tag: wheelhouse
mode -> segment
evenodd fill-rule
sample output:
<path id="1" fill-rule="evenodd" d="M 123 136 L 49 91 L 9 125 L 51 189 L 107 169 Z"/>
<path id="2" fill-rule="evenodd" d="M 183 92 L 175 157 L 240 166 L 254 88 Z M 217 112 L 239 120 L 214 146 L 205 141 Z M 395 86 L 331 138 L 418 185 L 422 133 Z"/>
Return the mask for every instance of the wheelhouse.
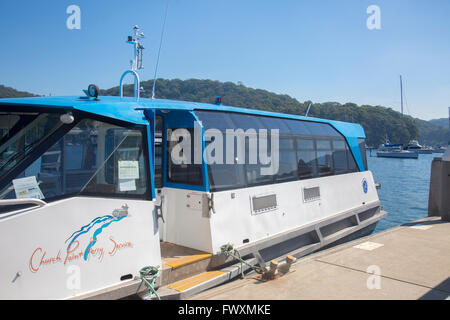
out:
<path id="1" fill-rule="evenodd" d="M 25 198 L 25 194 L 20 195 L 14 185 L 15 180 L 27 177 L 35 177 L 40 189 L 34 197 L 51 201 L 78 195 L 121 198 L 152 199 L 152 190 L 150 180 L 150 166 L 148 152 L 148 141 L 146 125 L 77 110 L 62 108 L 45 108 L 22 105 L 16 106 L 10 104 L 1 106 L 0 117 L 0 173 L 0 199 Z M 133 183 L 132 189 L 119 179 L 119 166 L 121 158 L 136 161 L 140 175 Z M 73 117 L 73 122 L 65 123 L 61 120 L 67 113 Z M 12 210 L 16 207 L 2 207 L 2 210 Z"/>

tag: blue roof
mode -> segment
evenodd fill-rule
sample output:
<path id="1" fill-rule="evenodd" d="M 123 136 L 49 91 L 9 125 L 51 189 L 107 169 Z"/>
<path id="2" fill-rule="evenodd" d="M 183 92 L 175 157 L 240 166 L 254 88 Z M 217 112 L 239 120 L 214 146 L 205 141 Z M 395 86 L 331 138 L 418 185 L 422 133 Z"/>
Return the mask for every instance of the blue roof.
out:
<path id="1" fill-rule="evenodd" d="M 347 137 L 365 137 L 363 128 L 358 124 L 300 116 L 243 108 L 231 107 L 223 105 L 219 105 L 182 101 L 142 98 L 138 101 L 132 97 L 125 97 L 103 96 L 99 97 L 99 101 L 82 99 L 78 96 L 66 96 L 64 97 L 43 97 L 0 99 L 0 110 L 2 105 L 9 105 L 26 106 L 30 108 L 45 107 L 63 108 L 65 109 L 78 110 L 138 124 L 144 124 L 148 123 L 144 116 L 143 109 L 149 108 L 163 110 L 188 110 L 186 111 L 199 110 L 222 111 L 245 113 L 250 114 L 272 116 L 284 118 L 329 123 L 334 127 L 342 134 Z"/>

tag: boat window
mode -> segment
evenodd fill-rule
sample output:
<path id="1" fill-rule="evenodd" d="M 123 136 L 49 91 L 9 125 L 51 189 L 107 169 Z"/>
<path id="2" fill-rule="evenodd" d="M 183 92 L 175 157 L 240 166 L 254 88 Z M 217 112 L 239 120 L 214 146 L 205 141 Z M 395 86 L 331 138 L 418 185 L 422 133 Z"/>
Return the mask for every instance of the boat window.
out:
<path id="1" fill-rule="evenodd" d="M 367 162 L 366 145 L 366 140 L 363 138 L 358 138 L 358 143 L 361 154 L 363 161 L 364 168 L 367 172 L 368 168 Z"/>
<path id="2" fill-rule="evenodd" d="M 241 114 L 235 113 L 231 113 L 230 116 L 234 124 L 234 126 L 228 129 L 242 129 L 244 130 L 253 129 L 257 131 L 261 129 L 267 129 L 263 123 L 261 122 L 260 117 L 251 115 Z"/>
<path id="3" fill-rule="evenodd" d="M 213 111 L 196 111 L 196 114 L 206 130 L 217 129 L 224 134 L 226 129 L 234 130 L 241 129 L 247 132 L 235 133 L 237 137 L 245 138 L 245 163 L 239 158 L 236 149 L 236 139 L 235 137 L 234 164 L 226 164 L 226 138 L 223 134 L 223 164 L 208 164 L 208 173 L 211 192 L 237 188 L 285 182 L 299 179 L 299 180 L 358 171 L 353 157 L 346 141 L 332 126 L 326 123 L 322 123 L 280 118 Z M 270 136 L 270 129 L 279 129 L 279 162 L 278 171 L 272 175 L 261 175 L 261 169 L 265 166 L 261 164 L 258 152 L 257 162 L 250 162 L 250 155 L 249 148 L 256 148 L 249 145 L 250 137 L 254 134 L 247 129 L 254 129 L 257 134 L 259 129 L 266 129 L 269 137 L 268 149 L 267 154 L 271 155 Z M 213 141 L 205 141 L 207 146 Z M 260 151 L 258 144 L 256 151 Z"/>
<path id="4" fill-rule="evenodd" d="M 0 139 L 3 139 L 4 137 L 8 137 L 15 126 L 16 126 L 20 119 L 25 117 L 27 116 L 21 115 L 11 114 L 5 113 L 7 114 L 0 114 Z"/>
<path id="5" fill-rule="evenodd" d="M 296 142 L 297 146 L 298 170 L 298 175 L 299 179 L 307 179 L 312 178 L 317 176 L 317 166 L 316 153 L 314 139 L 297 138 Z"/>
<path id="6" fill-rule="evenodd" d="M 0 177 L 5 175 L 11 169 L 21 162 L 31 153 L 37 148 L 63 124 L 59 118 L 60 114 L 53 114 L 43 113 L 38 115 L 15 115 L 11 116 L 7 114 L 0 115 L 2 130 L 2 136 L 0 148 Z"/>
<path id="7" fill-rule="evenodd" d="M 281 136 L 279 140 L 279 169 L 276 175 L 276 181 L 279 182 L 290 181 L 298 179 L 298 168 L 297 155 L 294 143 L 294 138 L 291 136 Z"/>
<path id="8" fill-rule="evenodd" d="M 351 151 L 347 148 L 347 152 L 348 170 L 350 172 L 355 172 L 359 171 L 359 170 L 357 166 Z"/>
<path id="9" fill-rule="evenodd" d="M 228 113 L 218 112 L 213 112 L 197 111 L 196 114 L 205 129 L 205 130 L 210 129 L 215 129 L 220 130 L 225 132 L 226 129 L 234 129 L 235 126 Z"/>
<path id="10" fill-rule="evenodd" d="M 143 131 L 139 129 L 123 127 L 91 119 L 83 119 L 68 132 L 49 148 L 30 165 L 14 178 L 12 182 L 0 191 L 0 199 L 27 198 L 31 197 L 50 200 L 70 195 L 90 195 L 122 197 L 137 197 L 148 196 L 148 167 L 144 149 L 144 140 Z M 34 186 L 34 190 L 30 190 L 30 186 Z"/>
<path id="11" fill-rule="evenodd" d="M 226 146 L 225 135 L 226 129 L 235 129 L 235 126 L 228 113 L 216 112 L 206 112 L 200 111 L 196 113 L 203 125 L 205 130 L 212 129 L 219 130 L 222 135 L 222 141 L 215 141 L 215 137 L 213 136 L 209 139 L 205 139 L 205 148 L 212 151 L 206 152 L 208 167 L 208 177 L 211 191 L 220 191 L 230 189 L 241 188 L 246 186 L 245 173 L 245 169 L 244 164 L 239 164 L 236 157 L 232 159 L 231 163 L 227 163 L 226 154 Z M 237 155 L 237 144 L 235 140 L 234 147 L 234 154 Z M 221 143 L 221 150 L 215 150 L 219 147 Z"/>
<path id="12" fill-rule="evenodd" d="M 195 161 L 195 148 L 194 129 L 175 128 L 173 129 L 167 129 L 167 181 L 172 183 L 192 185 L 203 186 L 202 169 L 202 163 L 196 164 Z"/>
<path id="13" fill-rule="evenodd" d="M 217 158 L 219 152 L 211 146 L 211 151 L 206 153 L 208 164 L 208 174 L 211 192 L 232 189 L 241 188 L 246 186 L 245 173 L 245 168 L 244 164 L 238 164 L 235 157 L 232 163 L 227 163 L 225 157 L 226 148 L 224 142 L 222 145 L 222 159 Z M 209 141 L 205 141 L 205 148 L 209 151 L 209 145 L 213 143 L 215 139 L 213 136 Z M 237 145 L 235 143 L 234 149 L 236 154 Z"/>
<path id="14" fill-rule="evenodd" d="M 266 130 L 279 130 L 279 134 L 281 135 L 286 134 L 291 134 L 291 131 L 289 127 L 284 119 L 269 117 L 260 117 L 260 119 L 264 126 Z"/>
<path id="15" fill-rule="evenodd" d="M 334 140 L 332 141 L 333 147 L 333 167 L 335 171 L 336 174 L 344 174 L 348 172 L 348 162 L 346 158 L 347 156 L 347 150 L 345 141 L 343 139 L 341 140 Z"/>
<path id="16" fill-rule="evenodd" d="M 305 124 L 311 135 L 316 136 L 322 136 L 337 137 L 341 137 L 339 133 L 330 125 L 326 123 L 309 122 L 305 122 Z"/>
<path id="17" fill-rule="evenodd" d="M 310 136 L 311 134 L 309 130 L 307 128 L 305 124 L 306 123 L 305 121 L 301 121 L 288 119 L 284 119 L 285 124 L 286 123 L 290 130 L 292 134 L 299 135 Z"/>
<path id="18" fill-rule="evenodd" d="M 247 142 L 245 145 L 245 168 L 247 183 L 248 186 L 254 186 L 274 183 L 274 176 L 272 175 L 262 174 L 262 168 L 270 166 L 262 164 L 258 156 L 259 148 L 252 149 L 246 138 Z M 271 154 L 272 150 L 271 151 L 270 138 L 270 134 L 267 134 L 267 154 Z M 250 161 L 252 155 L 257 157 L 252 158 L 255 161 Z"/>
<path id="19" fill-rule="evenodd" d="M 320 176 L 324 176 L 333 175 L 333 153 L 331 144 L 331 140 L 323 140 L 319 139 L 321 140 L 316 140 L 317 154 L 317 162 Z"/>

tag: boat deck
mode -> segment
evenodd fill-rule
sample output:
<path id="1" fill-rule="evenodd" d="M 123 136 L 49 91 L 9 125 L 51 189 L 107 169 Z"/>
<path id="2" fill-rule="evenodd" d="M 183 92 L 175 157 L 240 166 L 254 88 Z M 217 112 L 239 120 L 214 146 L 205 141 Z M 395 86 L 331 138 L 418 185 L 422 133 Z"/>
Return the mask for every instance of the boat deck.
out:
<path id="1" fill-rule="evenodd" d="M 166 285 L 206 271 L 209 265 L 212 255 L 201 251 L 167 242 L 160 242 L 162 262 L 161 271 L 162 276 L 161 279 L 161 285 Z"/>
<path id="2" fill-rule="evenodd" d="M 186 247 L 167 242 L 160 242 L 161 250 L 161 255 L 163 264 L 162 269 L 173 268 L 178 268 L 198 261 L 206 259 L 211 257 L 212 255 L 201 251 Z"/>
<path id="3" fill-rule="evenodd" d="M 254 274 L 250 274 L 243 280 L 239 279 L 193 296 L 191 299 L 222 299 L 226 300 L 233 299 L 277 299 L 288 300 L 311 299 L 346 299 L 350 300 L 363 299 L 450 299 L 450 222 L 444 222 L 438 217 L 426 218 L 328 249 L 299 260 L 293 264 L 289 272 L 283 276 L 271 281 L 263 282 Z"/>

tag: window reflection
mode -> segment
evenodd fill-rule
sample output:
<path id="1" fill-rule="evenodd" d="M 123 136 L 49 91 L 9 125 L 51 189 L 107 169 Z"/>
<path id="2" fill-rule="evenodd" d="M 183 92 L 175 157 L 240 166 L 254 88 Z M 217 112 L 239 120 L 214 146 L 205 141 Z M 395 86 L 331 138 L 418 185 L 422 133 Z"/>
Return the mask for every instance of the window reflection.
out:
<path id="1" fill-rule="evenodd" d="M 257 164 L 251 164 L 247 162 L 243 165 L 233 164 L 208 164 L 208 172 L 211 191 L 216 191 L 239 188 L 248 186 L 277 183 L 289 181 L 307 179 L 332 175 L 349 173 L 358 171 L 356 164 L 345 140 L 331 125 L 324 123 L 241 114 L 209 111 L 195 111 L 206 130 L 211 129 L 218 129 L 225 134 L 225 129 L 255 129 L 257 133 L 259 129 L 267 129 L 270 140 L 270 129 L 279 129 L 279 170 L 275 175 L 263 176 L 260 171 L 263 166 L 259 160 Z M 246 144 L 246 159 L 249 159 L 248 148 Z"/>
<path id="2" fill-rule="evenodd" d="M 90 119 L 83 119 L 22 172 L 14 178 L 18 179 L 34 176 L 43 195 L 44 199 L 49 200 L 58 197 L 77 194 L 106 196 L 117 195 L 143 195 L 147 193 L 148 188 L 146 160 L 143 145 L 144 138 L 141 130 L 137 129 L 122 127 L 103 122 Z M 10 199 L 17 197 L 12 182 L 0 192 L 0 199 Z M 126 163 L 131 174 L 127 176 L 123 176 L 125 166 L 120 166 Z"/>

